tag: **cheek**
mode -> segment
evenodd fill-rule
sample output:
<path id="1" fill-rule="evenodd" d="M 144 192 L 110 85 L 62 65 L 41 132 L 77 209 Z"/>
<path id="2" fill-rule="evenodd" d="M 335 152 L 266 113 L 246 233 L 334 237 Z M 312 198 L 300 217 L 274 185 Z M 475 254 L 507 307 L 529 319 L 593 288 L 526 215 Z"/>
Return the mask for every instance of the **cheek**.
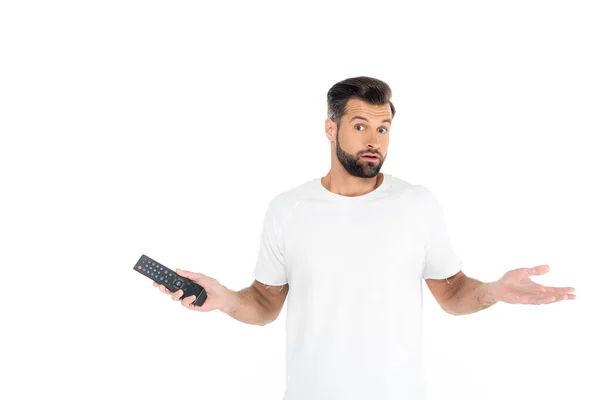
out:
<path id="1" fill-rule="evenodd" d="M 381 141 L 381 153 L 385 155 L 387 155 L 389 142 L 389 138 L 387 137 Z"/>

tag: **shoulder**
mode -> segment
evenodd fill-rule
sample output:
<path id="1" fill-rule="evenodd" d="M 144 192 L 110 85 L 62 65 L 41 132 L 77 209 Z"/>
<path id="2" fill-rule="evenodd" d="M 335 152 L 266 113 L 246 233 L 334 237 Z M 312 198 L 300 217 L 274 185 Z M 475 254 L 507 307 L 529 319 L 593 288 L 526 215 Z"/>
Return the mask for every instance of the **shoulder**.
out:
<path id="1" fill-rule="evenodd" d="M 420 218 L 433 218 L 438 212 L 439 214 L 440 206 L 437 197 L 433 191 L 423 184 L 413 183 L 390 175 L 390 183 L 389 191 L 394 198 L 401 199 L 408 199 L 408 200 Z"/>
<path id="2" fill-rule="evenodd" d="M 389 188 L 390 193 L 397 195 L 408 196 L 416 200 L 417 202 L 428 201 L 433 197 L 435 197 L 432 191 L 427 187 L 421 184 L 413 183 L 390 174 L 387 174 Z"/>
<path id="3" fill-rule="evenodd" d="M 273 218 L 281 220 L 291 213 L 303 200 L 309 196 L 315 181 L 316 180 L 310 180 L 278 193 L 269 200 L 267 207 L 267 215 Z"/>

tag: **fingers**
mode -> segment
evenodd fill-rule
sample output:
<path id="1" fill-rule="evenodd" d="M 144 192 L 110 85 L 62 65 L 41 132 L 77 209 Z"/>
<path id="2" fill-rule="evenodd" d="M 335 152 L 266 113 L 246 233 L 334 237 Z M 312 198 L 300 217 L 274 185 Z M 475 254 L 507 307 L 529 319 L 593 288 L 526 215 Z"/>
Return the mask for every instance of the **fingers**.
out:
<path id="1" fill-rule="evenodd" d="M 548 303 L 551 303 L 556 302 L 564 300 L 574 300 L 576 299 L 576 295 L 574 294 L 566 294 L 564 295 L 556 296 L 555 300 Z"/>
<path id="2" fill-rule="evenodd" d="M 548 265 L 541 265 L 531 268 L 529 268 L 528 271 L 527 271 L 530 276 L 535 275 L 541 275 L 546 273 L 549 272 L 550 268 Z"/>
<path id="3" fill-rule="evenodd" d="M 547 304 L 560 300 L 560 297 L 552 296 L 546 296 L 541 299 L 540 300 L 538 304 Z"/>
<path id="4" fill-rule="evenodd" d="M 576 290 L 572 287 L 544 287 L 546 293 L 550 293 L 556 295 L 562 295 L 570 293 L 575 291 Z"/>
<path id="5" fill-rule="evenodd" d="M 524 293 L 519 293 L 518 300 L 516 303 L 521 304 L 537 305 L 549 303 L 555 301 L 558 296 L 553 293 L 548 293 L 542 287 L 541 290 L 532 291 Z"/>
<path id="6" fill-rule="evenodd" d="M 575 300 L 577 295 L 568 293 L 562 294 L 547 294 L 549 293 L 539 294 L 535 295 L 530 295 L 524 299 L 523 304 L 530 304 L 535 305 L 548 304 L 564 300 Z"/>
<path id="7" fill-rule="evenodd" d="M 204 277 L 205 275 L 199 273 L 195 273 L 190 271 L 178 269 L 177 267 L 176 272 L 177 274 L 183 277 L 193 280 L 200 279 Z"/>
<path id="8" fill-rule="evenodd" d="M 153 286 L 158 287 L 161 292 L 172 295 L 174 293 L 169 290 L 163 285 L 159 284 L 155 282 L 153 282 Z"/>
<path id="9" fill-rule="evenodd" d="M 201 307 L 191 304 L 196 300 L 196 296 L 192 295 L 181 299 L 181 296 L 183 296 L 183 290 L 179 289 L 178 291 L 174 292 L 169 291 L 166 287 L 155 282 L 153 282 L 153 286 L 157 287 L 164 293 L 171 295 L 172 300 L 177 301 L 181 300 L 181 305 L 189 309 L 199 311 L 204 311 Z"/>
<path id="10" fill-rule="evenodd" d="M 182 289 L 180 289 L 175 292 L 170 291 L 163 285 L 153 282 L 153 286 L 157 287 L 164 293 L 171 295 L 172 300 L 177 301 L 181 301 L 181 305 L 189 309 L 197 311 L 206 311 L 200 307 L 193 304 L 196 299 L 194 295 L 186 297 L 182 299 L 183 293 L 184 293 Z M 182 270 L 178 270 L 178 274 Z M 182 273 L 181 276 L 185 276 Z M 187 270 L 183 272 L 188 272 Z"/>
<path id="11" fill-rule="evenodd" d="M 206 309 L 204 309 L 200 306 L 195 305 L 192 303 L 196 300 L 196 296 L 192 295 L 192 296 L 185 297 L 185 298 L 181 300 L 181 305 L 186 308 L 191 310 L 198 311 L 206 312 Z"/>
<path id="12" fill-rule="evenodd" d="M 183 306 L 191 310 L 205 312 L 207 311 L 206 308 L 202 308 L 202 306 L 197 306 L 192 303 L 196 300 L 196 296 L 188 296 L 182 300 L 182 306 Z"/>
<path id="13" fill-rule="evenodd" d="M 177 301 L 181 299 L 179 298 L 183 295 L 183 291 L 182 288 L 171 294 L 172 300 Z"/>
<path id="14" fill-rule="evenodd" d="M 196 296 L 192 295 L 185 298 L 181 301 L 182 306 L 187 307 L 185 308 L 190 308 L 191 305 L 194 300 L 195 302 Z"/>

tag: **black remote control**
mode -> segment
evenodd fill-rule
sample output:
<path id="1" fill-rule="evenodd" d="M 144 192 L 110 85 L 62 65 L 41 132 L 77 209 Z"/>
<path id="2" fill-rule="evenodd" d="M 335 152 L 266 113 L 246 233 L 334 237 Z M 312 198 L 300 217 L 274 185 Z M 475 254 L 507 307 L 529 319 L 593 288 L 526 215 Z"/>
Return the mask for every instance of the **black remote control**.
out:
<path id="1" fill-rule="evenodd" d="M 207 294 L 203 287 L 188 279 L 179 275 L 165 266 L 143 254 L 134 267 L 134 270 L 148 277 L 154 281 L 163 285 L 173 293 L 182 288 L 183 292 L 181 299 L 191 296 L 196 296 L 196 298 L 192 304 L 201 307 L 207 298 Z"/>

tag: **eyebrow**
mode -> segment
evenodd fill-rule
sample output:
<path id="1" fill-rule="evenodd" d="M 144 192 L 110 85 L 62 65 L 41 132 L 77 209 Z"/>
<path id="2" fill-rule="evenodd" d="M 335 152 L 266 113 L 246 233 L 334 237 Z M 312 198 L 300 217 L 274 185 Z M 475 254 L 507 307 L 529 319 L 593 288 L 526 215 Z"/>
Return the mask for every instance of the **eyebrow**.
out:
<path id="1" fill-rule="evenodd" d="M 366 118 L 362 116 L 357 116 L 353 117 L 350 121 L 350 122 L 354 120 L 355 119 L 361 119 L 366 121 L 368 122 L 370 121 Z M 384 119 L 386 120 L 382 120 L 382 122 L 387 122 L 391 124 L 391 120 L 389 119 Z"/>

